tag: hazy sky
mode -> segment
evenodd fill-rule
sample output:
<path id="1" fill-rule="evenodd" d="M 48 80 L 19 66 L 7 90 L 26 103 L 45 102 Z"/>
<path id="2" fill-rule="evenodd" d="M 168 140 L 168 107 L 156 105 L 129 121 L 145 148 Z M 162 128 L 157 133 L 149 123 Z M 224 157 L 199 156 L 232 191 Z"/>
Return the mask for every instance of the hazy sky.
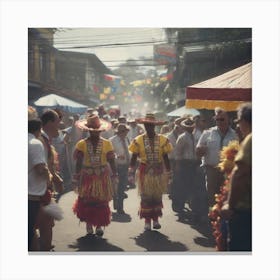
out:
<path id="1" fill-rule="evenodd" d="M 153 43 L 161 43 L 166 39 L 164 30 L 160 28 L 73 28 L 69 29 L 65 28 L 55 34 L 54 39 L 54 46 L 59 49 L 72 51 L 87 52 L 96 54 L 101 61 L 108 67 L 110 67 L 130 58 L 137 59 L 142 56 L 147 57 L 153 57 Z M 125 44 L 138 43 L 143 42 L 142 46 L 134 45 L 128 45 L 120 47 L 112 46 L 112 44 Z M 68 48 L 74 46 L 83 48 L 70 49 Z M 89 48 L 88 46 L 93 46 Z"/>

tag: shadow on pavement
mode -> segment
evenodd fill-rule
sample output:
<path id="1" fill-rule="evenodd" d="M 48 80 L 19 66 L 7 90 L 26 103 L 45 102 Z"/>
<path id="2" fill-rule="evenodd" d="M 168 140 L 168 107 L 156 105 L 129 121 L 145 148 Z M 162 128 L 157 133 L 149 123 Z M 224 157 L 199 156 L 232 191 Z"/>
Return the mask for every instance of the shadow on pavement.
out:
<path id="1" fill-rule="evenodd" d="M 215 247 L 215 243 L 213 238 L 213 240 L 210 238 L 201 237 L 198 237 L 194 238 L 194 243 L 198 244 L 199 245 L 204 247 L 208 247 L 210 248 Z"/>
<path id="2" fill-rule="evenodd" d="M 95 236 L 97 235 L 91 234 L 93 235 L 88 235 L 78 238 L 76 243 L 68 245 L 68 247 L 74 249 L 78 249 L 75 251 L 93 251 L 91 252 L 99 251 L 110 252 L 121 251 L 125 251 L 121 248 L 113 245 L 107 242 L 107 239 L 102 238 Z"/>
<path id="3" fill-rule="evenodd" d="M 145 231 L 138 236 L 134 238 L 133 238 L 138 246 L 142 247 L 147 249 L 147 251 L 166 251 L 170 252 L 183 251 L 187 251 L 189 250 L 183 243 L 170 241 L 167 236 L 164 235 L 157 231 Z"/>
<path id="4" fill-rule="evenodd" d="M 132 220 L 130 215 L 125 213 L 125 214 L 112 213 L 112 221 L 117 222 L 124 223 L 128 223 Z"/>
<path id="5" fill-rule="evenodd" d="M 209 219 L 206 216 L 201 219 L 198 219 L 198 217 L 194 216 L 191 211 L 186 211 L 188 212 L 182 212 L 178 214 L 177 213 L 178 218 L 178 222 L 186 224 L 189 224 L 192 228 L 196 230 L 204 236 L 205 237 L 198 237 L 194 239 L 195 243 L 204 247 L 215 247 L 215 242 L 214 238 L 212 234 L 212 231 Z"/>

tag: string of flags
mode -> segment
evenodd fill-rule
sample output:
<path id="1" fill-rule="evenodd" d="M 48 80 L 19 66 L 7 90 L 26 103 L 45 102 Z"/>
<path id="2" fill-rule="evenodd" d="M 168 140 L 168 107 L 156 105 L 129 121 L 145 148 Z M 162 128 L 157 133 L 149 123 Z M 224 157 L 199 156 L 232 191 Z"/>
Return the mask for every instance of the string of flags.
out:
<path id="1" fill-rule="evenodd" d="M 109 82 L 108 85 L 102 88 L 95 84 L 93 85 L 93 89 L 94 93 L 99 94 L 99 100 L 105 100 L 107 99 L 112 100 L 116 100 L 116 94 L 120 89 L 120 93 L 124 99 L 124 102 L 127 102 L 130 98 L 134 98 L 135 100 L 140 101 L 144 92 L 141 88 L 144 86 L 158 86 L 160 82 L 165 82 L 173 80 L 173 73 L 163 73 L 154 79 L 150 78 L 139 80 L 132 81 L 128 84 L 123 80 L 121 76 L 114 75 L 108 74 L 104 74 L 104 80 Z M 136 89 L 131 91 L 124 91 L 122 93 L 120 87 L 123 87 L 127 85 L 132 87 Z"/>

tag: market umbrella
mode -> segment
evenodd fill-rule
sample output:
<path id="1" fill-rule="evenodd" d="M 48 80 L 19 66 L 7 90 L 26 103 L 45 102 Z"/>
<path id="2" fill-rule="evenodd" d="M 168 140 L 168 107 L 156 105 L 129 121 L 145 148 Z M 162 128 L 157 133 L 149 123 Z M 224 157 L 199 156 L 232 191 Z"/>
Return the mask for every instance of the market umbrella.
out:
<path id="1" fill-rule="evenodd" d="M 196 116 L 194 115 L 198 115 L 201 113 L 197 110 L 192 108 L 187 108 L 184 106 L 181 107 L 176 109 L 168 113 L 167 114 L 168 117 L 180 117 L 184 115 L 191 115 Z"/>
<path id="2" fill-rule="evenodd" d="M 55 94 L 50 94 L 40 98 L 34 102 L 34 105 L 40 109 L 46 108 L 50 108 L 52 109 L 57 108 L 69 113 L 76 114 L 81 114 L 85 112 L 88 107 L 88 106 L 79 103 L 67 98 L 59 96 Z"/>
<path id="3" fill-rule="evenodd" d="M 216 107 L 221 107 L 228 111 L 235 111 L 240 104 L 244 102 L 252 102 L 252 72 L 251 74 L 252 63 L 249 63 L 234 69 L 216 77 L 188 87 L 186 89 L 186 108 L 207 109 L 212 110 Z"/>

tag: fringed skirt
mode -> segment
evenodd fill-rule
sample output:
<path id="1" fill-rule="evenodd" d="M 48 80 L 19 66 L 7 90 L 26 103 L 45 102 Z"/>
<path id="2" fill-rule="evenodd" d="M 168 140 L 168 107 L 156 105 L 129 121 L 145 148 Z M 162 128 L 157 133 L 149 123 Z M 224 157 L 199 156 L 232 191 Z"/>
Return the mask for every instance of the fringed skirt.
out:
<path id="1" fill-rule="evenodd" d="M 113 189 L 112 182 L 110 176 L 109 169 L 106 167 L 102 167 L 97 170 L 90 168 L 83 169 L 81 175 L 81 180 L 80 185 L 77 191 L 78 193 L 78 197 L 73 206 L 73 211 L 82 222 L 85 222 L 94 226 L 105 226 L 109 225 L 111 218 L 111 212 L 109 206 L 109 201 L 112 200 L 113 193 Z"/>
<path id="2" fill-rule="evenodd" d="M 141 197 L 141 201 L 140 205 L 139 214 L 140 218 L 146 218 L 155 219 L 162 216 L 162 210 L 163 206 L 162 201 L 162 194 L 167 192 L 168 181 L 168 177 L 163 168 L 162 164 L 153 165 L 153 166 L 141 163 L 136 173 L 136 180 L 138 188 L 138 192 Z"/>

